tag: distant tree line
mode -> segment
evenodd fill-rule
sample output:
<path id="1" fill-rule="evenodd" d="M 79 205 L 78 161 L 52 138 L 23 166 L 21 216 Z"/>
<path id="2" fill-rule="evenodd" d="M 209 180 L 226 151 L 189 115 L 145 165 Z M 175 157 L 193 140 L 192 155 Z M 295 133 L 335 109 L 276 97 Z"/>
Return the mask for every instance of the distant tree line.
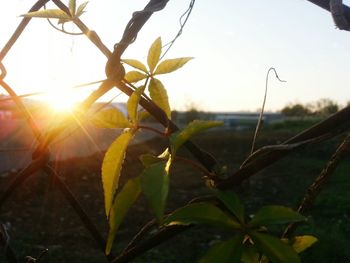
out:
<path id="1" fill-rule="evenodd" d="M 330 99 L 321 99 L 313 103 L 303 104 L 300 103 L 292 104 L 285 106 L 281 111 L 285 116 L 290 117 L 307 117 L 311 116 L 318 117 L 322 117 L 330 115 L 335 113 L 339 111 L 340 106 L 334 101 Z"/>

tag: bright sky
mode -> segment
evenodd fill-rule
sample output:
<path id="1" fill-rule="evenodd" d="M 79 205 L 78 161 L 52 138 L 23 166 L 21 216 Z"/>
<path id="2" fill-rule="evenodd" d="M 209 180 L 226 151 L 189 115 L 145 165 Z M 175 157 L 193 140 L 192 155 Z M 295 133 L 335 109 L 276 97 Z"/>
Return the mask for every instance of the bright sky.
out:
<path id="1" fill-rule="evenodd" d="M 349 87 L 350 77 L 348 64 L 350 60 L 350 32 L 337 30 L 329 13 L 305 0 L 250 0 L 223 0 L 217 1 L 197 0 L 193 12 L 183 33 L 166 58 L 189 56 L 196 57 L 183 68 L 172 74 L 159 78 L 165 83 L 173 109 L 184 109 L 191 103 L 197 104 L 200 109 L 210 111 L 220 111 L 255 110 L 261 107 L 265 86 L 265 76 L 268 69 L 273 66 L 287 83 L 278 83 L 271 74 L 266 110 L 279 110 L 288 103 L 300 102 L 304 103 L 311 102 L 321 98 L 330 98 L 341 104 L 347 103 L 350 99 Z M 64 90 L 72 86 L 105 78 L 104 71 L 105 57 L 83 36 L 73 37 L 54 31 L 44 19 L 34 19 L 4 61 L 8 74 L 6 81 L 20 94 L 38 91 Z M 111 50 L 115 42 L 119 41 L 125 26 L 133 11 L 142 9 L 148 1 L 135 0 L 131 1 L 119 0 L 90 1 L 85 14 L 81 18 L 88 27 L 96 31 Z M 133 58 L 145 61 L 148 48 L 155 38 L 161 36 L 164 44 L 172 39 L 179 28 L 178 18 L 188 8 L 189 0 L 170 0 L 165 10 L 156 13 L 141 31 L 136 42 L 130 46 L 123 58 Z M 1 2 L 0 47 L 4 45 L 20 21 L 19 15 L 25 13 L 35 1 L 23 0 L 14 0 Z M 77 96 L 84 98 L 87 94 L 93 87 L 79 89 L 79 94 L 72 95 L 64 94 L 66 98 Z M 350 4 L 350 0 L 343 3 Z"/>

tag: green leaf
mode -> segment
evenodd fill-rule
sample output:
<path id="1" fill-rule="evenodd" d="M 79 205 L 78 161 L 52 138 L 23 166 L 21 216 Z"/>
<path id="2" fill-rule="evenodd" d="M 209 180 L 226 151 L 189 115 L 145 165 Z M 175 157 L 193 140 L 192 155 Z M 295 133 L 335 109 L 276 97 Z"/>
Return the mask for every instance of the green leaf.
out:
<path id="1" fill-rule="evenodd" d="M 85 11 L 84 11 L 88 3 L 88 1 L 85 2 L 79 5 L 78 9 L 77 9 L 75 17 L 77 18 L 81 16 Z"/>
<path id="2" fill-rule="evenodd" d="M 149 87 L 150 96 L 155 103 L 165 112 L 169 120 L 170 118 L 171 120 L 171 111 L 168 97 L 167 92 L 162 83 L 159 79 L 152 78 L 150 82 Z"/>
<path id="3" fill-rule="evenodd" d="M 155 156 L 151 154 L 144 154 L 140 156 L 140 159 L 144 166 L 147 167 L 151 165 L 159 162 L 162 161 L 168 160 L 170 156 L 169 149 L 167 148 L 163 153 L 158 156 Z"/>
<path id="4" fill-rule="evenodd" d="M 132 123 L 136 124 L 138 120 L 138 115 L 137 110 L 138 106 L 141 96 L 144 91 L 145 87 L 144 86 L 140 86 L 142 87 L 137 88 L 129 98 L 127 104 L 127 109 L 129 117 Z"/>
<path id="5" fill-rule="evenodd" d="M 251 239 L 253 240 L 254 244 L 258 250 L 268 257 L 273 263 L 301 263 L 300 259 L 297 253 L 293 249 L 292 247 L 284 243 L 279 239 L 270 235 L 260 233 L 253 231 L 250 234 Z"/>
<path id="6" fill-rule="evenodd" d="M 256 250 L 251 244 L 247 245 L 246 242 L 243 248 L 243 250 L 241 260 L 244 263 L 263 263 L 259 261 L 260 256 L 259 254 Z"/>
<path id="7" fill-rule="evenodd" d="M 293 249 L 298 253 L 300 253 L 302 252 L 313 245 L 314 243 L 318 241 L 319 240 L 315 237 L 310 235 L 306 235 L 302 236 L 297 236 L 293 238 L 292 243 L 293 241 L 292 245 Z"/>
<path id="8" fill-rule="evenodd" d="M 151 154 L 144 154 L 139 157 L 139 158 L 142 163 L 145 167 L 147 167 L 153 164 L 157 163 L 162 160 L 156 156 L 155 156 Z"/>
<path id="9" fill-rule="evenodd" d="M 148 71 L 145 65 L 141 62 L 137 60 L 133 59 L 122 59 L 121 61 L 129 65 L 146 73 L 148 73 Z"/>
<path id="10" fill-rule="evenodd" d="M 208 252 L 199 261 L 199 263 L 239 263 L 241 262 L 242 249 L 243 245 L 242 243 L 244 236 L 241 235 L 237 235 L 232 238 L 225 241 L 219 243 L 210 248 Z"/>
<path id="11" fill-rule="evenodd" d="M 194 58 L 192 57 L 182 57 L 184 58 L 169 59 L 162 61 L 158 66 L 154 73 L 154 75 L 164 74 L 169 73 L 175 71 L 180 68 L 184 65 L 190 60 Z"/>
<path id="12" fill-rule="evenodd" d="M 118 110 L 114 108 L 115 109 L 109 109 L 97 112 L 97 113 L 92 116 L 91 121 L 94 126 L 101 128 L 124 128 L 131 127 L 131 126 L 128 120 L 124 115 L 123 113 Z"/>
<path id="13" fill-rule="evenodd" d="M 136 82 L 146 78 L 147 76 L 147 75 L 142 73 L 138 71 L 128 71 L 130 72 L 126 73 L 125 77 L 126 81 L 128 81 L 130 83 Z"/>
<path id="14" fill-rule="evenodd" d="M 158 221 L 162 222 L 163 217 L 169 190 L 169 175 L 167 169 L 167 163 L 164 161 L 161 162 L 155 163 L 145 168 L 141 175 L 142 190 L 146 197 L 148 202 L 155 214 Z"/>
<path id="15" fill-rule="evenodd" d="M 178 209 L 171 214 L 170 216 L 165 219 L 164 224 L 171 225 L 175 225 L 204 224 L 222 227 L 232 229 L 240 229 L 239 223 L 232 218 L 217 207 L 211 204 L 207 203 L 193 203 Z"/>
<path id="16" fill-rule="evenodd" d="M 249 224 L 253 227 L 264 225 L 286 224 L 287 223 L 297 222 L 304 221 L 306 217 L 304 217 L 298 213 L 287 207 L 281 206 L 265 206 L 260 209 L 254 216 L 252 220 L 251 220 Z"/>
<path id="17" fill-rule="evenodd" d="M 76 7 L 76 0 L 69 0 L 69 10 L 72 17 L 75 17 Z"/>
<path id="18" fill-rule="evenodd" d="M 106 153 L 103 160 L 102 167 L 102 180 L 104 192 L 105 206 L 105 211 L 108 219 L 114 195 L 118 187 L 120 173 L 125 156 L 125 154 L 127 147 L 134 135 L 134 133 L 132 130 L 128 130 L 123 133 L 111 144 Z"/>
<path id="19" fill-rule="evenodd" d="M 160 37 L 158 37 L 153 43 L 150 48 L 148 54 L 147 61 L 149 68 L 150 73 L 153 73 L 154 70 L 159 61 L 161 53 L 162 47 L 162 42 Z"/>
<path id="20" fill-rule="evenodd" d="M 242 203 L 240 201 L 237 195 L 231 191 L 216 191 L 216 195 L 224 204 L 237 218 L 241 223 L 244 223 L 244 207 Z"/>
<path id="21" fill-rule="evenodd" d="M 215 127 L 223 125 L 223 122 L 219 121 L 205 121 L 195 120 L 190 123 L 181 131 L 173 134 L 170 138 L 171 144 L 173 149 L 173 153 L 175 153 L 182 144 L 183 144 L 194 135 L 204 130 Z"/>
<path id="22" fill-rule="evenodd" d="M 132 205 L 138 197 L 141 191 L 140 179 L 139 177 L 131 179 L 125 184 L 123 188 L 116 197 L 114 202 L 110 213 L 109 224 L 109 230 L 105 253 L 106 255 L 110 254 L 111 249 L 118 229 L 120 225 L 124 219 L 128 211 Z"/>
<path id="23" fill-rule="evenodd" d="M 71 20 L 71 18 L 68 14 L 63 11 L 59 9 L 45 9 L 47 10 L 42 10 L 31 12 L 21 15 L 22 17 L 26 17 L 45 18 L 50 18 L 55 19 L 53 18 L 60 19 L 64 19 Z"/>

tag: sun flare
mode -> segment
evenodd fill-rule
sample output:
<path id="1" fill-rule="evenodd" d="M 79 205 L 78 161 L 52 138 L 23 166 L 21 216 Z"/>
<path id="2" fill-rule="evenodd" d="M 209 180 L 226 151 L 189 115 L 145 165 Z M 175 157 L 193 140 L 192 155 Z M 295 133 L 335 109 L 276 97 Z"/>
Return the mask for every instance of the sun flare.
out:
<path id="1" fill-rule="evenodd" d="M 59 92 L 52 92 L 48 94 L 45 96 L 45 100 L 48 105 L 52 111 L 62 113 L 70 112 L 74 110 L 74 109 L 79 103 L 82 99 L 81 94 L 79 97 L 78 95 L 71 92 L 66 92 L 63 91 Z"/>

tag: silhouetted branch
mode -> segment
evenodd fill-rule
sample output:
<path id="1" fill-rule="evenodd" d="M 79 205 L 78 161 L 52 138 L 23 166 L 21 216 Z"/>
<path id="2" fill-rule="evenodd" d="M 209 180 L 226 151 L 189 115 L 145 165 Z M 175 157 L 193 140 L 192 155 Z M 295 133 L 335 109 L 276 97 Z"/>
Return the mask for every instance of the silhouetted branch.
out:
<path id="1" fill-rule="evenodd" d="M 17 40 L 28 24 L 31 19 L 30 17 L 24 17 L 15 31 L 11 37 L 5 45 L 3 49 L 1 50 L 0 55 L 0 63 L 12 47 Z M 43 7 L 46 3 L 50 1 L 51 0 L 40 0 L 36 2 L 28 12 L 33 12 L 38 10 Z"/>
<path id="2" fill-rule="evenodd" d="M 341 128 L 345 126 L 350 124 L 350 105 L 324 120 L 309 128 L 301 132 L 295 136 L 282 143 L 284 145 L 288 144 L 297 143 L 308 140 L 320 137 L 325 136 L 333 137 L 342 132 Z M 285 156 L 288 152 L 282 153 L 279 151 L 271 151 L 262 158 L 254 159 L 250 161 L 248 165 L 246 165 L 231 175 L 226 179 L 217 182 L 215 187 L 222 189 L 227 189 L 231 188 L 240 184 L 251 176 L 262 170 Z"/>
<path id="3" fill-rule="evenodd" d="M 325 167 L 314 181 L 308 188 L 302 201 L 297 210 L 301 214 L 311 206 L 323 187 L 324 187 L 334 173 L 335 170 L 343 158 L 350 150 L 350 134 L 348 134 L 341 144 L 338 147 L 335 152 L 330 159 Z M 295 229 L 298 224 L 292 224 L 285 230 L 284 236 L 289 237 L 293 233 Z"/>
<path id="4" fill-rule="evenodd" d="M 12 180 L 10 184 L 2 194 L 0 198 L 0 210 L 3 204 L 18 187 L 30 176 L 41 169 L 46 163 L 49 157 L 45 155 L 41 155 L 40 157 L 35 160 L 32 161 L 28 166 L 18 173 L 18 175 Z"/>
<path id="5" fill-rule="evenodd" d="M 62 193 L 79 217 L 88 231 L 89 231 L 91 235 L 95 240 L 98 246 L 103 253 L 105 252 L 106 242 L 105 240 L 97 229 L 96 227 L 73 194 L 68 187 L 54 169 L 48 165 L 46 165 L 43 169 L 47 174 L 53 177 L 59 188 Z M 113 255 L 109 254 L 111 255 L 106 256 L 109 260 L 113 258 Z"/>
<path id="6" fill-rule="evenodd" d="M 13 249 L 10 245 L 9 240 L 10 242 L 10 238 L 7 232 L 6 226 L 4 224 L 0 224 L 0 245 L 3 246 L 3 247 L 5 251 L 5 255 L 8 262 L 13 263 L 18 263 L 16 255 Z"/>

